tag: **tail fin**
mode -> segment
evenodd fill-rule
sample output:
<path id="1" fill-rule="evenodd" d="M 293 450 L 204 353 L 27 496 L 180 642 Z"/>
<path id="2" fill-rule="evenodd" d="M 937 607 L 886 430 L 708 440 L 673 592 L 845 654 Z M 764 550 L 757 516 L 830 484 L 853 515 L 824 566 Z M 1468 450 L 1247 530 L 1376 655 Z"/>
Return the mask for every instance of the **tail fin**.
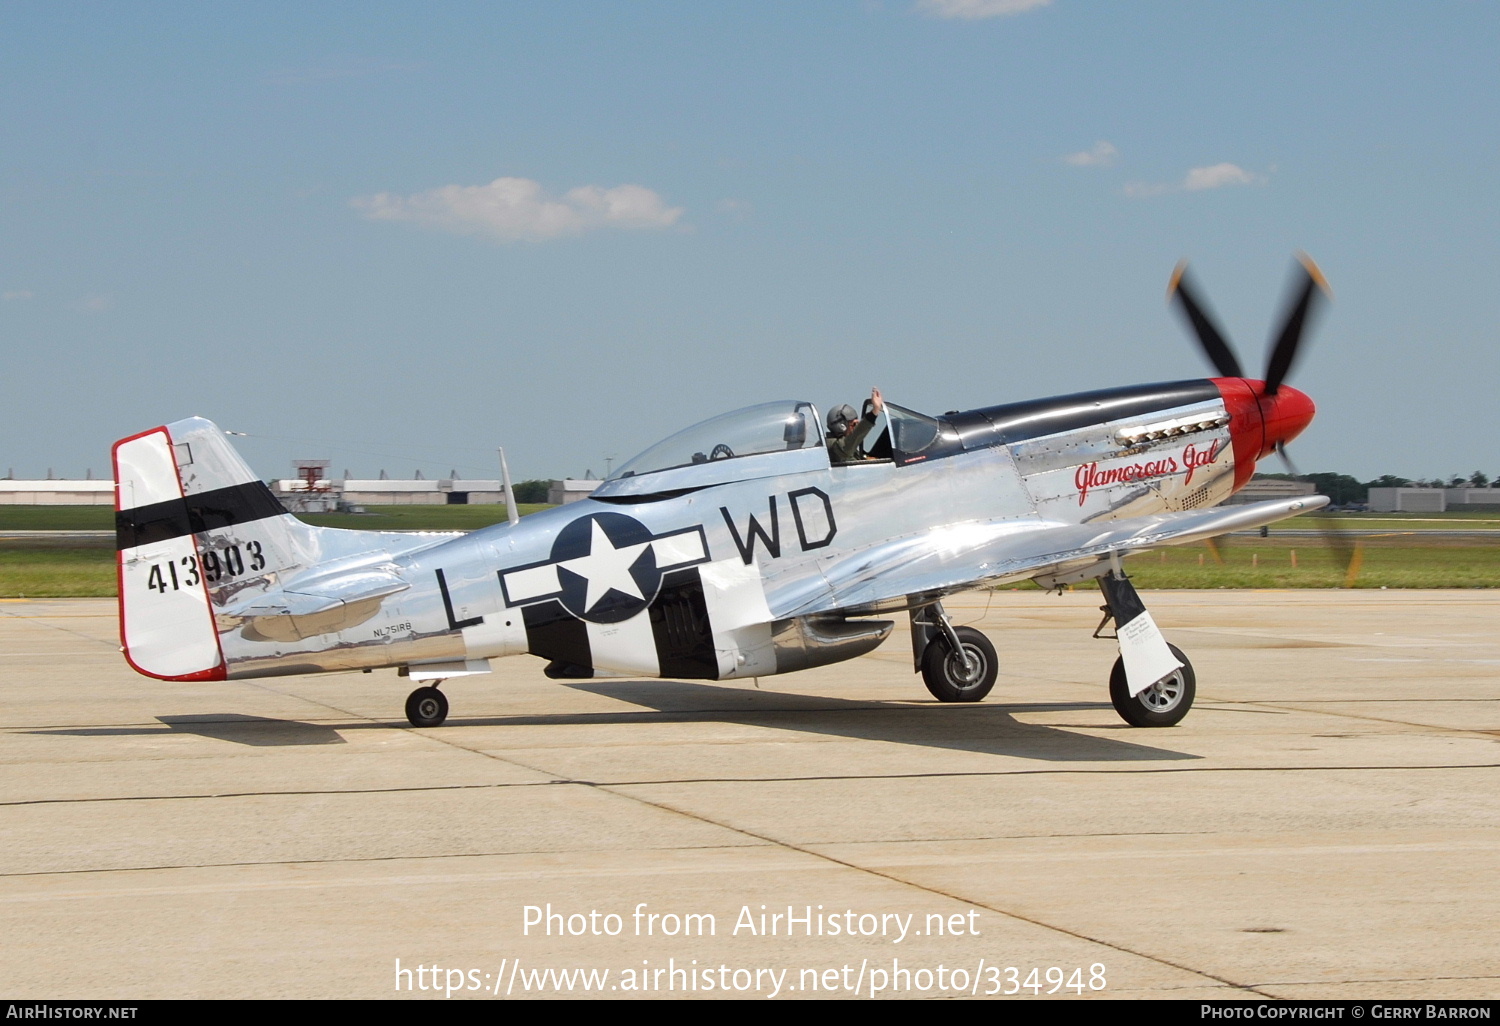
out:
<path id="1" fill-rule="evenodd" d="M 266 589 L 280 573 L 306 564 L 314 530 L 287 514 L 265 483 L 257 478 L 213 423 L 192 417 L 118 441 L 113 452 L 116 483 L 116 517 L 121 635 L 127 661 L 142 674 L 169 680 L 222 680 L 227 674 L 213 611 L 227 602 Z"/>

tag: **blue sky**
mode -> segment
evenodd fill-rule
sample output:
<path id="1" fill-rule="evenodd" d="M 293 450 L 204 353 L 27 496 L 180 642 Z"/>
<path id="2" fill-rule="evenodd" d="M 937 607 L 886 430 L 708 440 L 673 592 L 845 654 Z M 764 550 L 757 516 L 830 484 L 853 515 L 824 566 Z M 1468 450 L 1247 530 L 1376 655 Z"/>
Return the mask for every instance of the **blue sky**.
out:
<path id="1" fill-rule="evenodd" d="M 0 343 L 5 354 L 0 473 L 102 476 L 114 438 L 193 414 L 247 434 L 241 448 L 263 476 L 286 476 L 293 458 L 330 457 L 335 472 L 491 476 L 502 443 L 518 478 L 582 475 L 718 411 L 781 397 L 852 403 L 875 383 L 896 403 L 932 412 L 1210 372 L 1163 299 L 1174 263 L 1186 256 L 1248 367 L 1259 370 L 1296 249 L 1313 254 L 1336 293 L 1291 379 L 1317 401 L 1320 415 L 1292 450 L 1302 469 L 1423 477 L 1500 471 L 1500 5 L 1469 0 L 1404 3 L 1027 2 L 1023 0 L 514 3 L 5 3 L 0 14 Z"/>

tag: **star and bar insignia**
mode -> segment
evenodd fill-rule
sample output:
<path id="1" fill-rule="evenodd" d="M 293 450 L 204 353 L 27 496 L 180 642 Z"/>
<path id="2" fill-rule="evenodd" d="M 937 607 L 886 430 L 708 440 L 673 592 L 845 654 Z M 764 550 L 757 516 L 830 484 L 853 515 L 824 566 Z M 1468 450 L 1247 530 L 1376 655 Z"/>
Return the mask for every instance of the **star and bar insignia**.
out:
<path id="1" fill-rule="evenodd" d="M 605 624 L 627 621 L 649 607 L 657 596 L 665 573 L 709 561 L 705 533 L 701 525 L 657 535 L 632 517 L 618 512 L 594 513 L 569 523 L 554 540 L 550 560 L 502 572 L 499 577 L 508 608 L 557 599 L 571 615 L 589 622 Z"/>

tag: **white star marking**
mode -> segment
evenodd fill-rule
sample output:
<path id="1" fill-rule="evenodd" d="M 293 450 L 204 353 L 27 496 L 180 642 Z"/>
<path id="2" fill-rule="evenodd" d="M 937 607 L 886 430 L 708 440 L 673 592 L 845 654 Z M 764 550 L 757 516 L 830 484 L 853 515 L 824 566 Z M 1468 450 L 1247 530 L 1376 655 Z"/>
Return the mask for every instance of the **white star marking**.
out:
<path id="1" fill-rule="evenodd" d="M 644 595 L 629 572 L 632 565 L 652 541 L 616 548 L 597 521 L 592 522 L 589 555 L 556 564 L 560 567 L 587 579 L 587 589 L 584 613 L 591 612 L 599 601 L 612 589 L 644 601 Z"/>

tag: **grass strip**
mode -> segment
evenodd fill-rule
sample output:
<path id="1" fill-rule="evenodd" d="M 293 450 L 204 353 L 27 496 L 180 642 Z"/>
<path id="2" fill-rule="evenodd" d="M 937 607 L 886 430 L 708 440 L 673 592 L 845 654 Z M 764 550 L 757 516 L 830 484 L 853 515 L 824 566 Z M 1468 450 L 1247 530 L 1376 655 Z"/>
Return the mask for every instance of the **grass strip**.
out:
<path id="1" fill-rule="evenodd" d="M 1352 581 L 1339 559 L 1315 538 L 1292 544 L 1269 539 L 1219 539 L 1216 549 L 1203 545 L 1170 548 L 1128 557 L 1124 567 L 1141 590 L 1196 589 L 1286 589 L 1351 587 L 1428 589 L 1500 587 L 1500 540 L 1432 538 L 1404 534 L 1400 537 L 1364 539 L 1358 545 L 1357 567 Z M 106 548 L 64 548 L 6 542 L 0 545 L 0 597 L 115 596 L 114 552 Z"/>
<path id="2" fill-rule="evenodd" d="M 1481 536 L 1445 537 L 1423 533 L 1458 526 L 1453 521 L 1474 518 L 1430 514 L 1407 517 L 1339 517 L 1341 526 L 1374 527 L 1381 520 L 1398 529 L 1386 535 L 1353 539 L 1355 562 L 1352 576 L 1331 550 L 1317 538 L 1278 539 L 1273 526 L 1270 537 L 1236 536 L 1218 539 L 1214 544 L 1173 547 L 1129 557 L 1125 567 L 1141 590 L 1183 589 L 1392 588 L 1435 589 L 1500 587 L 1500 530 L 1494 538 Z M 0 541 L 0 597 L 100 597 L 116 595 L 114 553 L 109 544 L 86 546 L 63 542 Z M 336 514 L 305 515 L 301 518 L 317 525 L 370 530 L 474 530 L 505 521 L 504 507 L 497 505 L 375 507 L 366 515 Z M 114 511 L 106 507 L 58 507 L 0 506 L 0 530 L 112 530 Z M 523 515 L 551 507 L 522 505 Z M 1312 516 L 1286 522 L 1306 527 Z"/>

